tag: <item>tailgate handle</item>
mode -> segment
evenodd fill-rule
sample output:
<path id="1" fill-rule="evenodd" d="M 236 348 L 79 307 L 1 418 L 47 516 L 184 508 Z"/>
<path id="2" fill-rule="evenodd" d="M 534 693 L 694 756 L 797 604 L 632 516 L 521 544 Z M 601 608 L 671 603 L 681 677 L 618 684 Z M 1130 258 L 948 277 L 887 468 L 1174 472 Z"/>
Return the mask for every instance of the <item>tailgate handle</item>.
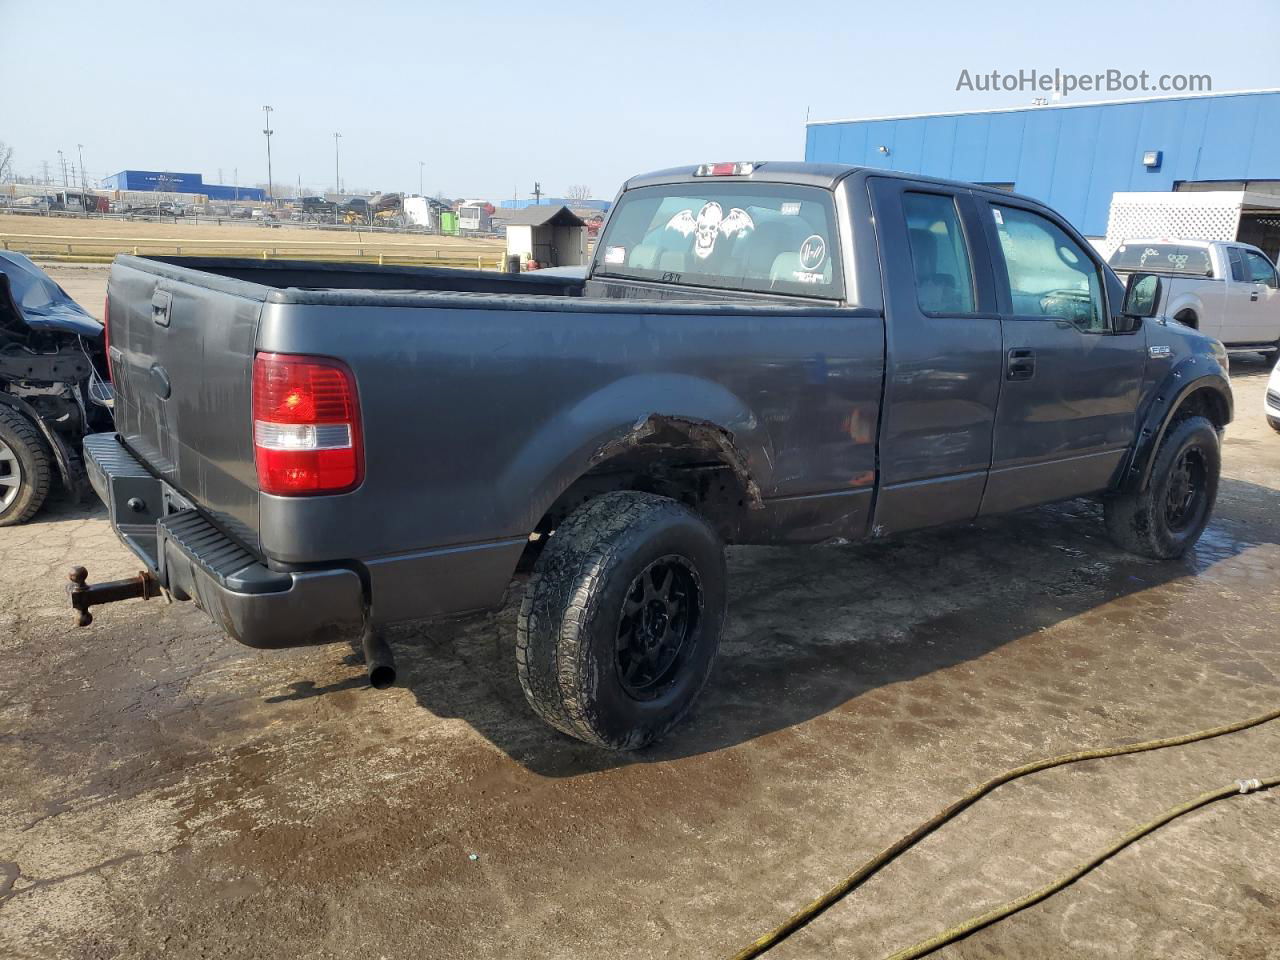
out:
<path id="1" fill-rule="evenodd" d="M 170 323 L 170 315 L 172 300 L 171 292 L 164 290 L 156 290 L 151 301 L 153 323 L 161 326 L 168 327 Z"/>

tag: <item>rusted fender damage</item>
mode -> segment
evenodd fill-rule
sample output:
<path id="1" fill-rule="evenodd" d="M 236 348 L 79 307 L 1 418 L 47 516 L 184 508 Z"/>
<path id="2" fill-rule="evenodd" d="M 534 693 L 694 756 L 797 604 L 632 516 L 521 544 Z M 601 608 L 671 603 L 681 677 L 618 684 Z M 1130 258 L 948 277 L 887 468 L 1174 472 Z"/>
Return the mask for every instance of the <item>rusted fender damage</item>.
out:
<path id="1" fill-rule="evenodd" d="M 759 485 L 752 476 L 746 459 L 736 444 L 732 432 L 718 425 L 705 420 L 654 413 L 650 413 L 636 421 L 627 432 L 606 442 L 590 458 L 590 467 L 594 467 L 629 450 L 640 447 L 661 450 L 714 450 L 722 461 L 729 467 L 743 488 L 747 508 L 755 510 L 763 509 L 764 501 Z"/>

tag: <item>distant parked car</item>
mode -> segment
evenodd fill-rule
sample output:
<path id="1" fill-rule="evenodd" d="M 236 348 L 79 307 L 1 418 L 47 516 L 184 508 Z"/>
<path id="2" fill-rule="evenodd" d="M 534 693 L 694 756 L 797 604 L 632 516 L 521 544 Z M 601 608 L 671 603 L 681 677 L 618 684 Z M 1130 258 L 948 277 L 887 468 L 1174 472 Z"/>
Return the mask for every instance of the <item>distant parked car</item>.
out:
<path id="1" fill-rule="evenodd" d="M 1125 240 L 1108 259 L 1111 266 L 1124 279 L 1128 274 L 1153 273 L 1163 276 L 1161 303 L 1157 305 L 1157 314 L 1169 317 L 1217 339 L 1232 350 L 1255 350 L 1264 353 L 1272 366 L 1280 359 L 1280 288 L 1276 268 L 1261 250 L 1248 244 L 1197 240 L 1136 240 Z"/>
<path id="2" fill-rule="evenodd" d="M 1264 412 L 1271 427 L 1280 433 L 1280 366 L 1274 367 L 1270 376 L 1264 400 Z"/>

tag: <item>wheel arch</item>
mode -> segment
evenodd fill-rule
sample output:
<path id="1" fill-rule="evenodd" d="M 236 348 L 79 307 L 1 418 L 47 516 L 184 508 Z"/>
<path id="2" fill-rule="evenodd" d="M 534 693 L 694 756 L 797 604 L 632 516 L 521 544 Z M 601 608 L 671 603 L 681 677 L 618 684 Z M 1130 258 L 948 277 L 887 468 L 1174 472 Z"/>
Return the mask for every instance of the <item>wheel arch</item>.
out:
<path id="1" fill-rule="evenodd" d="M 1205 416 L 1220 433 L 1233 419 L 1233 401 L 1227 374 L 1216 362 L 1192 357 L 1179 364 L 1154 391 L 1155 397 L 1140 426 L 1136 443 L 1120 483 L 1120 492 L 1133 492 L 1145 489 L 1150 482 L 1152 466 L 1157 452 L 1170 426 L 1174 423 L 1192 416 Z"/>
<path id="2" fill-rule="evenodd" d="M 52 452 L 62 484 L 78 503 L 86 480 L 81 469 L 76 466 L 78 459 L 68 447 L 63 439 L 46 423 L 32 406 L 20 398 L 0 391 L 0 404 L 28 420 L 39 432 Z"/>

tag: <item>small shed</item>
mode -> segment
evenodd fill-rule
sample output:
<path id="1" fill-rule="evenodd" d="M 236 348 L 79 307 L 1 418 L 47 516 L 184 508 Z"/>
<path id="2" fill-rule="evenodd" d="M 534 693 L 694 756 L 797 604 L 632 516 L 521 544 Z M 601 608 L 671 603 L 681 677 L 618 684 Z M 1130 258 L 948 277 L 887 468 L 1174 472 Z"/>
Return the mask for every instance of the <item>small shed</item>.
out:
<path id="1" fill-rule="evenodd" d="M 519 256 L 522 263 L 528 260 L 536 261 L 540 267 L 578 266 L 586 263 L 586 240 L 587 230 L 585 222 L 566 207 L 547 206 L 530 207 L 520 210 L 500 210 L 500 219 L 506 224 L 507 256 Z"/>

